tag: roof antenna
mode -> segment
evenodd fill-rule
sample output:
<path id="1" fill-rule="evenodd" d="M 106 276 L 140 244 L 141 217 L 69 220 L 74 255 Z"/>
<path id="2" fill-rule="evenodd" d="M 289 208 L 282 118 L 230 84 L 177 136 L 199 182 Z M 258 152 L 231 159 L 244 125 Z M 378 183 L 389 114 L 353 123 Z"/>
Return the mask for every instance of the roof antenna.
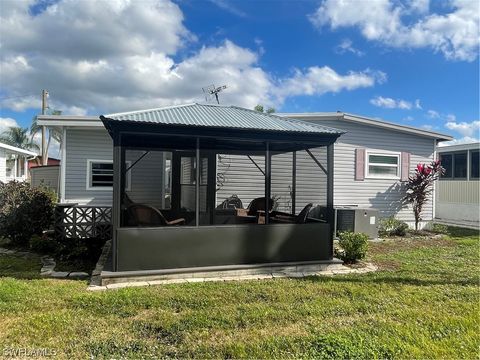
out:
<path id="1" fill-rule="evenodd" d="M 217 87 L 213 84 L 206 87 L 203 87 L 202 89 L 205 95 L 206 102 L 208 102 L 212 101 L 212 98 L 215 97 L 217 104 L 221 104 L 219 102 L 219 98 L 218 94 L 223 90 L 227 88 L 227 86 L 225 85 Z"/>

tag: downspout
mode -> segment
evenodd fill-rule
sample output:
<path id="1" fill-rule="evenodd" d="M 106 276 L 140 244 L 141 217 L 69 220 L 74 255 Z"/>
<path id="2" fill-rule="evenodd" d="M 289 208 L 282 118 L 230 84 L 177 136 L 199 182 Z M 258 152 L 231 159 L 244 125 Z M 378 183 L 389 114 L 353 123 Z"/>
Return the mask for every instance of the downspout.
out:
<path id="1" fill-rule="evenodd" d="M 28 175 L 30 175 L 29 172 L 28 164 L 30 160 L 33 160 L 37 158 L 38 156 L 39 155 L 35 155 L 30 158 L 26 157 L 25 158 L 25 174 L 27 181 L 30 177 L 31 180 L 31 176 Z M 30 181 L 31 185 L 33 184 Z"/>

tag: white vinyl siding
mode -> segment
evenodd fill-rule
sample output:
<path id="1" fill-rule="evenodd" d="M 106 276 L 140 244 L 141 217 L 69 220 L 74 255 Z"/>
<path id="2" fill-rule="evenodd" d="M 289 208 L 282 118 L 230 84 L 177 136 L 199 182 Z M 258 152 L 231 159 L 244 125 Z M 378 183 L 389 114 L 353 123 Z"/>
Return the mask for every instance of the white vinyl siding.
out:
<path id="1" fill-rule="evenodd" d="M 102 205 L 111 206 L 113 192 L 112 188 L 106 188 L 93 190 L 88 188 L 88 172 L 87 161 L 96 159 L 113 162 L 113 143 L 105 128 L 93 129 L 69 129 L 65 130 L 66 137 L 65 174 L 65 202 L 76 203 L 84 205 Z M 145 156 L 130 170 L 131 174 L 129 178 L 130 184 L 127 193 L 133 202 L 146 203 L 160 208 L 165 204 L 163 185 L 163 172 L 164 152 L 152 151 Z M 128 150 L 126 154 L 126 163 L 132 164 L 145 152 L 136 150 Z"/>
<path id="2" fill-rule="evenodd" d="M 331 119 L 318 121 L 307 120 L 347 131 L 335 143 L 334 205 L 356 205 L 360 207 L 379 209 L 381 217 L 394 216 L 413 225 L 414 220 L 411 208 L 402 205 L 402 199 L 405 195 L 404 185 L 399 179 L 367 178 L 362 181 L 355 181 L 355 157 L 356 149 L 362 148 L 377 154 L 410 152 L 409 168 L 411 174 L 418 163 L 430 163 L 433 159 L 434 148 L 432 139 L 425 137 L 347 121 Z M 93 191 L 86 189 L 86 159 L 100 159 L 111 160 L 113 151 L 112 140 L 104 128 L 88 130 L 67 129 L 66 154 L 66 201 L 94 204 L 112 204 L 112 190 Z M 264 196 L 264 177 L 260 170 L 245 156 L 237 155 L 223 155 L 217 166 L 217 175 L 222 173 L 223 181 L 217 188 L 217 205 L 235 193 L 242 201 L 245 208 L 253 198 Z M 296 214 L 309 202 L 324 205 L 326 201 L 326 175 L 305 151 L 298 151 L 297 156 L 297 181 Z M 132 188 L 129 194 L 133 201 L 151 203 L 150 199 L 154 197 L 161 207 L 164 168 L 156 165 L 163 153 L 151 152 L 135 166 L 133 170 L 146 175 L 139 177 L 132 175 Z M 292 153 L 272 156 L 272 196 L 279 198 L 281 209 L 286 211 L 291 204 L 290 192 L 292 167 Z M 326 166 L 326 147 L 311 150 L 322 165 Z M 422 216 L 425 222 L 432 220 L 432 201 L 425 206 Z M 264 156 L 253 157 L 260 168 L 264 169 Z M 132 150 L 132 157 L 127 155 L 126 160 L 135 161 Z M 403 165 L 399 158 L 398 176 Z M 157 195 L 148 197 L 152 191 L 158 191 Z"/>
<path id="3" fill-rule="evenodd" d="M 112 201 L 112 189 L 92 190 L 88 189 L 87 182 L 87 159 L 99 159 L 113 161 L 113 143 L 106 129 L 71 129 L 67 128 L 65 134 L 66 134 L 65 169 L 65 201 L 77 203 L 84 205 L 111 205 Z"/>
<path id="4" fill-rule="evenodd" d="M 331 119 L 333 120 L 306 120 L 312 122 L 344 130 L 346 133 L 339 137 L 334 147 L 335 170 L 334 179 L 334 206 L 347 205 L 356 205 L 362 208 L 373 208 L 379 210 L 381 218 L 393 216 L 412 225 L 414 224 L 414 217 L 410 206 L 402 206 L 402 199 L 405 195 L 404 184 L 398 179 L 365 178 L 364 181 L 355 181 L 356 149 L 364 149 L 376 153 L 399 153 L 406 152 L 410 153 L 409 170 L 412 174 L 418 163 L 428 163 L 434 160 L 434 151 L 433 140 L 429 138 L 368 125 L 360 124 L 344 120 Z M 432 201 L 430 200 L 424 208 L 422 215 L 423 221 L 422 225 L 433 219 Z"/>

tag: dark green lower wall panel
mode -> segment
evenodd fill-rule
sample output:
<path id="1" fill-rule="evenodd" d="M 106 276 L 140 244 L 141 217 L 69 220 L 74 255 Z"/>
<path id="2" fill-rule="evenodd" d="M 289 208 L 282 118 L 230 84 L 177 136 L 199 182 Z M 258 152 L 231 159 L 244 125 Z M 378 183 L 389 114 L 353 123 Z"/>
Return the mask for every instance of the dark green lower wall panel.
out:
<path id="1" fill-rule="evenodd" d="M 118 271 L 148 270 L 244 264 L 326 260 L 332 259 L 330 233 L 330 225 L 321 223 L 310 224 L 241 225 L 236 226 L 198 227 L 129 228 L 117 228 Z"/>

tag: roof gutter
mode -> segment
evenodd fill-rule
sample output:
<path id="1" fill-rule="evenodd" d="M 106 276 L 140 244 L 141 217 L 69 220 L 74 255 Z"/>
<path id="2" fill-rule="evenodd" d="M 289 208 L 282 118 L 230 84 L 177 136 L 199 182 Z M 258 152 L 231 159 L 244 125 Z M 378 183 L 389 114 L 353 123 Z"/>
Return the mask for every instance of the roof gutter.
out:
<path id="1" fill-rule="evenodd" d="M 406 133 L 415 134 L 421 136 L 433 138 L 439 141 L 449 141 L 454 140 L 452 136 L 440 133 L 424 130 L 417 128 L 393 123 L 381 120 L 374 119 L 352 114 L 340 112 L 331 112 L 329 113 L 287 113 L 277 114 L 281 116 L 304 120 L 343 120 L 378 127 Z"/>

